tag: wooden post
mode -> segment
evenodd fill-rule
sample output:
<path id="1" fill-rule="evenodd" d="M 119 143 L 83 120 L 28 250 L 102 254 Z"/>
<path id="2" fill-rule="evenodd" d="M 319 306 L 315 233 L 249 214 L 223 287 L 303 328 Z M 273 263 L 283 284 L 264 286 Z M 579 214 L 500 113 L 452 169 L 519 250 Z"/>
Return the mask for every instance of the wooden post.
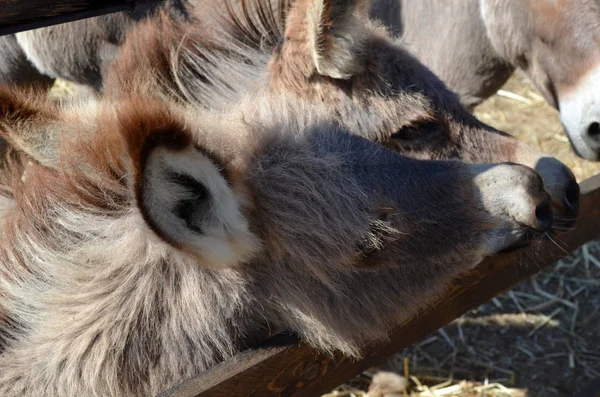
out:
<path id="1" fill-rule="evenodd" d="M 475 269 L 456 280 L 443 296 L 434 303 L 422 309 L 418 315 L 390 330 L 390 340 L 386 343 L 371 343 L 363 347 L 364 358 L 359 361 L 352 361 L 338 354 L 332 357 L 322 354 L 303 343 L 299 343 L 293 338 L 280 337 L 270 341 L 259 349 L 243 352 L 231 359 L 163 393 L 158 397 L 285 396 L 316 397 L 331 390 L 340 384 L 370 367 L 381 363 L 392 354 L 400 351 L 454 320 L 465 312 L 482 304 L 558 260 L 600 234 L 600 174 L 581 183 L 581 198 L 580 217 L 574 230 L 560 237 L 563 246 L 559 247 L 549 240 L 535 247 L 488 259 Z"/>
<path id="2" fill-rule="evenodd" d="M 0 0 L 0 36 L 26 30 L 38 28 L 111 13 L 120 11 L 135 10 L 137 6 L 164 0 L 59 0 L 55 1 L 43 0 Z"/>

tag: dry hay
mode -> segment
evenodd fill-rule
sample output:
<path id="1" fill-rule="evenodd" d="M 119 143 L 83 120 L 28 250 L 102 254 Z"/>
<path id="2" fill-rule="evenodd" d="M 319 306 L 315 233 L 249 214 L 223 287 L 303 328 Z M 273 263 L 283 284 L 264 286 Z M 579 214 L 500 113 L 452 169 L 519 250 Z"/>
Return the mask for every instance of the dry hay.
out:
<path id="1" fill-rule="evenodd" d="M 421 396 L 468 397 L 571 397 L 600 375 L 600 242 L 593 241 L 566 258 L 487 303 L 467 313 L 449 325 L 389 359 L 385 365 L 370 370 L 353 379 L 326 396 L 387 397 Z M 476 115 L 487 123 L 507 132 L 537 148 L 558 158 L 571 168 L 580 182 L 600 172 L 600 164 L 581 159 L 574 155 L 559 122 L 558 112 L 546 104 L 521 75 L 516 74 L 499 93 L 476 109 Z M 408 388 L 389 389 L 387 393 L 380 393 L 381 381 L 376 380 L 381 371 L 392 371 L 409 379 Z"/>

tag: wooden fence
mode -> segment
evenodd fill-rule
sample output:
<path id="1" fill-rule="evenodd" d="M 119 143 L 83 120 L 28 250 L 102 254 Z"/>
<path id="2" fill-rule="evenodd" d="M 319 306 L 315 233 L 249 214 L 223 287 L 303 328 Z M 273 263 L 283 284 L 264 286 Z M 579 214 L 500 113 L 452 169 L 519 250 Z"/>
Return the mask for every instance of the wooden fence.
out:
<path id="1" fill-rule="evenodd" d="M 390 340 L 386 343 L 374 343 L 363 346 L 364 359 L 354 361 L 337 354 L 333 356 L 324 355 L 290 335 L 283 334 L 265 342 L 262 347 L 244 352 L 192 379 L 186 381 L 172 389 L 161 393 L 159 397 L 275 396 L 297 396 L 314 397 L 326 392 L 370 367 L 381 363 L 392 354 L 418 341 L 468 311 L 510 288 L 571 252 L 600 234 L 600 174 L 581 183 L 580 217 L 574 230 L 560 237 L 562 246 L 546 240 L 542 249 L 524 249 L 508 254 L 488 259 L 475 269 L 459 278 L 437 302 L 421 309 L 418 315 L 390 330 Z M 161 0 L 0 0 L 0 35 L 41 27 L 124 10 L 133 10 L 139 5 L 157 2 Z"/>

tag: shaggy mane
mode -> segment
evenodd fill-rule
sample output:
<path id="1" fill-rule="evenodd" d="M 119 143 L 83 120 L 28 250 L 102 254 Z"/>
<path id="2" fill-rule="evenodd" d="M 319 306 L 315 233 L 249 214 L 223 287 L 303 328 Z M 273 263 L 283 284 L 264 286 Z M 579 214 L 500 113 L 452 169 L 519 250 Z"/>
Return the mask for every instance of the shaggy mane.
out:
<path id="1" fill-rule="evenodd" d="M 231 4 L 231 0 L 226 0 L 225 5 L 229 22 L 229 28 L 233 31 L 237 30 L 236 35 L 239 39 L 255 45 L 258 49 L 261 45 L 272 46 L 277 45 L 283 38 L 286 17 L 291 7 L 291 0 L 278 0 L 276 9 L 273 8 L 273 0 L 268 1 L 250 0 L 240 0 L 238 9 Z"/>
<path id="2" fill-rule="evenodd" d="M 209 16 L 203 8 L 196 6 L 192 19 L 196 19 L 179 43 L 173 54 L 171 61 L 171 67 L 177 87 L 176 92 L 184 100 L 204 107 L 215 108 L 222 108 L 225 104 L 238 101 L 241 94 L 252 88 L 250 82 L 260 82 L 264 77 L 271 54 L 284 39 L 284 28 L 286 18 L 291 6 L 291 0 L 277 0 L 277 5 L 273 6 L 274 1 L 242 0 L 234 3 L 230 0 L 225 2 L 223 9 L 213 11 Z M 223 68 L 222 64 L 227 64 L 228 68 Z"/>

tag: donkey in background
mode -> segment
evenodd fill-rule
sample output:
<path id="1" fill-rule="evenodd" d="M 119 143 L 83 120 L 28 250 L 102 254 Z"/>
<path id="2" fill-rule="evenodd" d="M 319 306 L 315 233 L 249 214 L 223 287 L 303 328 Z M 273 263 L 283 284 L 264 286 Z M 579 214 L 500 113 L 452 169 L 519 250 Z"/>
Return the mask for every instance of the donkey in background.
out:
<path id="1" fill-rule="evenodd" d="M 552 218 L 549 199 L 539 175 L 530 168 L 512 164 L 479 164 L 409 159 L 337 127 L 323 109 L 275 95 L 255 96 L 225 112 L 205 112 L 197 105 L 179 105 L 157 99 L 129 98 L 80 101 L 65 107 L 2 88 L 0 92 L 0 131 L 13 148 L 0 174 L 4 184 L 0 226 L 0 333 L 2 337 L 0 359 L 0 395 L 7 397 L 50 396 L 129 396 L 154 395 L 269 336 L 272 329 L 288 328 L 319 349 L 357 355 L 360 343 L 385 337 L 390 323 L 401 321 L 438 295 L 452 278 L 480 262 L 486 256 L 527 243 L 550 229 Z"/>
<path id="2" fill-rule="evenodd" d="M 509 161 L 530 166 L 539 172 L 552 199 L 557 229 L 570 228 L 577 217 L 579 188 L 570 170 L 555 159 L 546 156 L 482 123 L 460 105 L 455 95 L 446 89 L 442 82 L 393 40 L 385 30 L 370 22 L 366 14 L 370 1 L 327 2 L 308 0 L 280 3 L 275 7 L 265 1 L 240 1 L 232 5 L 212 0 L 198 0 L 190 10 L 190 23 L 174 23 L 169 16 L 149 19 L 132 30 L 106 81 L 105 92 L 110 96 L 151 94 L 165 98 L 178 98 L 182 102 L 200 103 L 209 108 L 217 109 L 242 95 L 265 89 L 275 92 L 285 92 L 324 106 L 335 120 L 353 133 L 381 143 L 403 154 L 422 159 L 455 159 L 476 163 L 495 163 Z"/>
<path id="3" fill-rule="evenodd" d="M 140 21 L 154 14 L 163 7 L 175 20 L 185 20 L 186 16 L 185 0 L 168 0 L 164 4 L 152 3 L 140 6 L 133 12 L 121 12 L 43 28 L 26 31 L 0 37 L 0 84 L 15 85 L 23 87 L 30 86 L 45 90 L 51 88 L 55 78 L 60 78 L 90 87 L 97 91 L 101 90 L 103 77 L 109 64 L 115 57 L 130 28 Z"/>
<path id="4" fill-rule="evenodd" d="M 560 116 L 573 148 L 578 155 L 589 160 L 600 160 L 600 4 L 595 0 L 527 0 L 521 1 L 499 0 L 463 0 L 459 1 L 429 0 L 416 1 L 404 0 L 376 0 L 371 9 L 371 16 L 381 21 L 400 37 L 405 47 L 445 82 L 451 90 L 458 93 L 464 106 L 472 108 L 496 92 L 508 79 L 517 67 L 522 69 L 549 104 L 560 110 Z"/>

